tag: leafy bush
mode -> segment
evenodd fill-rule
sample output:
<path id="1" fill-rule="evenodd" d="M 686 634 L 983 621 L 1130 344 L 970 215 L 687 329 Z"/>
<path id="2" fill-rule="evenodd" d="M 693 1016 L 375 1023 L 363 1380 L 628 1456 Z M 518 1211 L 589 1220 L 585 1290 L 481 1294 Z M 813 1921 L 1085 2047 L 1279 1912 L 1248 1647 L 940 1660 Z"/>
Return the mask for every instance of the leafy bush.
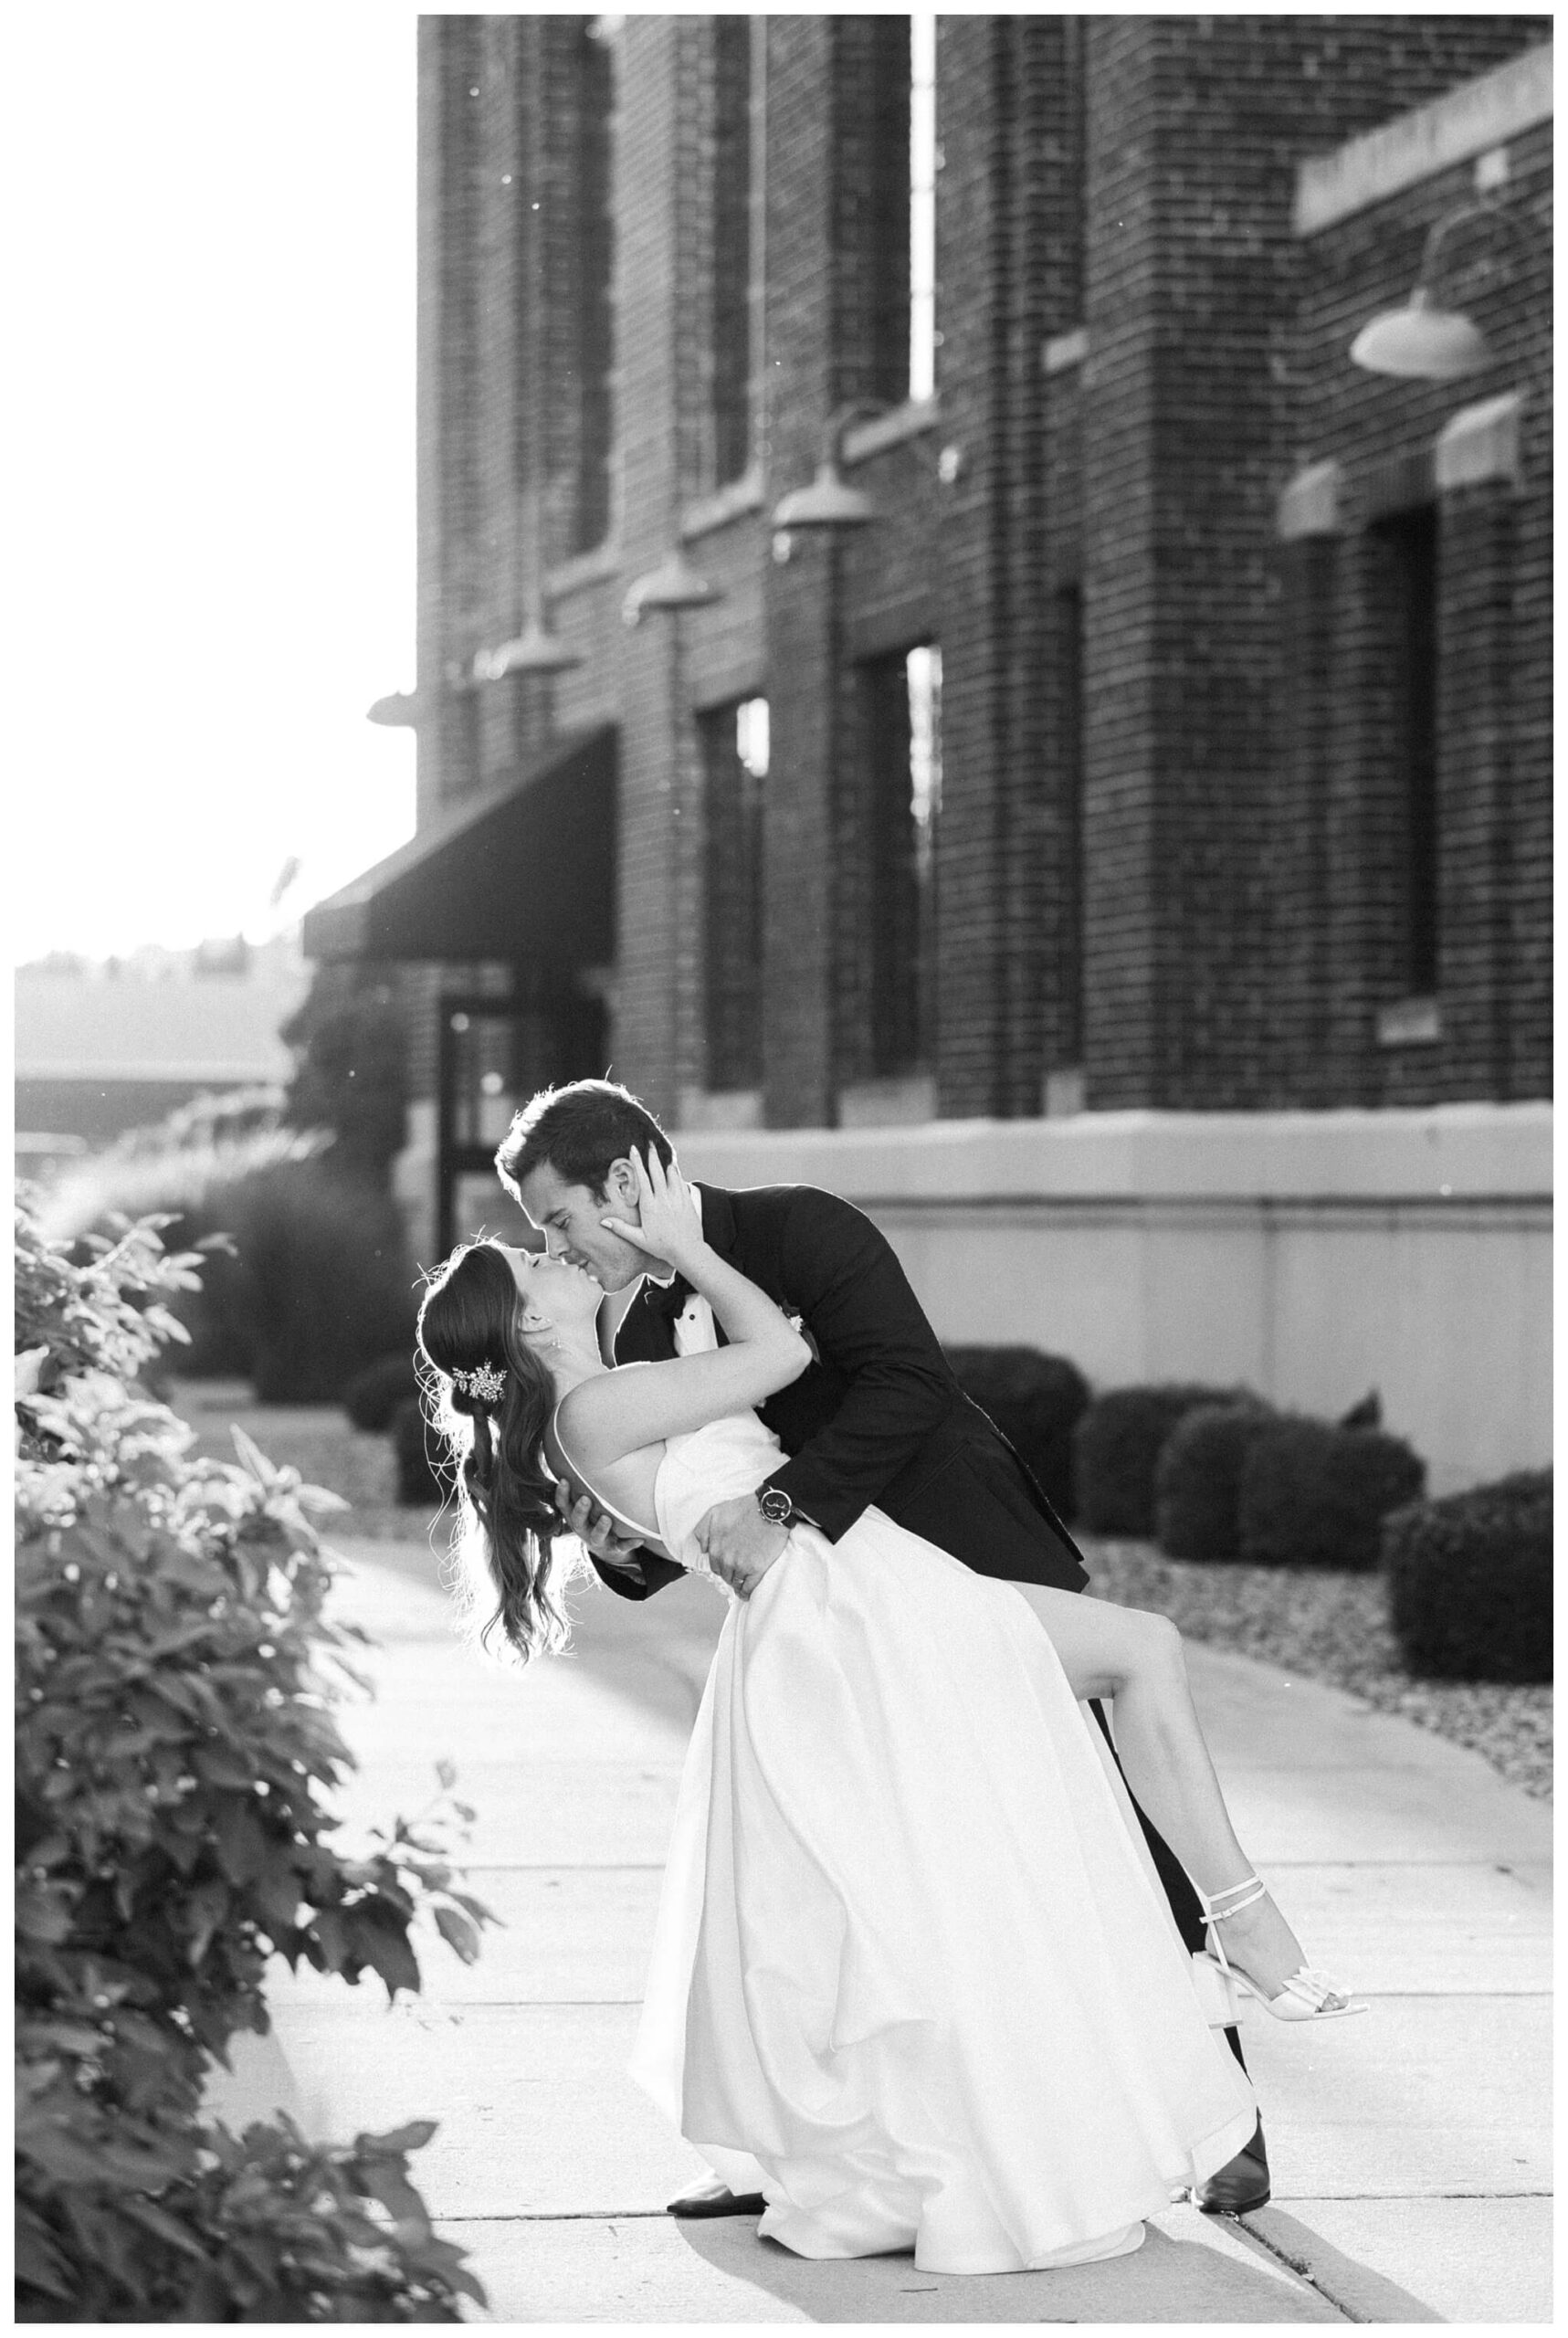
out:
<path id="1" fill-rule="evenodd" d="M 390 1352 L 349 1380 L 342 1392 L 342 1406 L 352 1425 L 360 1429 L 377 1433 L 388 1431 L 398 1403 L 417 1393 L 411 1349 Z"/>
<path id="2" fill-rule="evenodd" d="M 400 1505 L 430 1507 L 443 1502 L 447 1490 L 436 1469 L 441 1441 L 427 1422 L 423 1406 L 416 1396 L 401 1400 L 393 1412 L 390 1427 L 397 1468 L 397 1501 Z"/>
<path id="3" fill-rule="evenodd" d="M 1398 1510 L 1383 1522 L 1382 1559 L 1389 1587 L 1391 1617 L 1408 1669 L 1425 1677 L 1505 1682 L 1545 1682 L 1552 1679 L 1552 1472 L 1521 1472 L 1467 1491 Z"/>
<path id="4" fill-rule="evenodd" d="M 328 1173 L 325 1163 L 310 1162 L 264 1173 L 219 1201 L 222 1213 L 231 1217 L 237 1277 L 243 1278 L 255 1343 L 250 1375 L 258 1402 L 288 1403 L 332 1401 L 355 1372 L 401 1341 L 412 1348 L 415 1319 L 414 1274 L 401 1214 L 389 1195 Z"/>
<path id="5" fill-rule="evenodd" d="M 140 1132 L 87 1165 L 50 1197 L 47 1230 L 66 1242 L 121 1224 L 129 1216 L 158 1214 L 173 1243 L 209 1252 L 206 1272 L 174 1302 L 191 1336 L 183 1368 L 189 1376 L 247 1376 L 262 1402 L 303 1403 L 334 1400 L 353 1375 L 398 1343 L 412 1350 L 416 1279 L 401 1214 L 384 1189 L 345 1174 L 322 1149 L 328 1139 L 258 1124 L 241 1135 L 212 1135 L 210 1124 L 185 1111 L 158 1131 Z"/>
<path id="6" fill-rule="evenodd" d="M 200 1214 L 215 1193 L 224 1192 L 263 1172 L 315 1158 L 331 1141 L 323 1132 L 306 1134 L 281 1126 L 282 1091 L 251 1089 L 228 1099 L 200 1097 L 153 1126 L 129 1132 L 109 1147 L 65 1171 L 38 1199 L 38 1221 L 47 1239 L 70 1244 L 121 1219 L 135 1220 L 160 1214 Z"/>
<path id="7" fill-rule="evenodd" d="M 1114 1389 L 1090 1403 L 1072 1431 L 1078 1522 L 1088 1532 L 1147 1537 L 1154 1532 L 1154 1474 L 1160 1450 L 1178 1421 L 1195 1407 L 1246 1400 L 1247 1391 L 1168 1382 Z"/>
<path id="8" fill-rule="evenodd" d="M 331 1171 L 384 1194 L 389 1188 L 389 1165 L 405 1143 L 406 1019 L 397 982 L 362 968 L 328 964 L 318 968 L 309 995 L 279 1034 L 297 1057 L 286 1107 L 288 1120 L 299 1129 L 327 1129 L 332 1134 Z"/>
<path id="9" fill-rule="evenodd" d="M 472 1957 L 487 1911 L 455 1890 L 440 1842 L 399 1822 L 357 1859 L 329 1840 L 336 1822 L 320 1799 L 349 1763 L 325 1702 L 354 1638 L 321 1612 L 331 1576 L 311 1513 L 336 1504 L 237 1439 L 242 1467 L 189 1459 L 190 1430 L 135 1385 L 178 1328 L 169 1306 L 195 1282 L 195 1257 L 165 1257 L 151 1227 L 89 1239 L 82 1262 L 44 1241 L 26 1212 L 16 1227 L 18 1402 L 16 1847 L 19 2318 L 31 2321 L 458 2320 L 457 2293 L 479 2294 L 458 2251 L 437 2239 L 404 2166 L 425 2125 L 331 2149 L 309 2146 L 286 2120 L 234 2137 L 202 2117 L 203 2081 L 237 2031 L 268 2027 L 262 1978 L 272 1953 L 355 1981 L 374 1970 L 392 1993 L 420 1985 L 408 1928 L 422 1903 L 459 1955 Z"/>
<path id="10" fill-rule="evenodd" d="M 1088 1382 L 1071 1362 L 1025 1345 L 957 1347 L 948 1350 L 948 1360 L 962 1387 L 1009 1440 L 1064 1521 L 1070 1522 L 1074 1514 L 1072 1428 L 1090 1399 Z"/>
<path id="11" fill-rule="evenodd" d="M 1245 1403 L 1199 1406 L 1182 1415 L 1160 1450 L 1155 1469 L 1156 1539 L 1168 1556 L 1188 1560 L 1230 1562 L 1240 1557 L 1238 1510 L 1240 1471 L 1247 1449 L 1263 1427 L 1275 1416 L 1271 1407 L 1251 1398 Z"/>
<path id="12" fill-rule="evenodd" d="M 1283 1415 L 1265 1426 L 1247 1447 L 1241 1469 L 1237 1507 L 1240 1557 L 1248 1564 L 1317 1565 L 1351 1570 L 1371 1570 L 1378 1562 L 1382 1522 L 1388 1513 L 1418 1497 L 1425 1487 L 1425 1464 L 1405 1442 L 1378 1429 L 1348 1427 Z"/>

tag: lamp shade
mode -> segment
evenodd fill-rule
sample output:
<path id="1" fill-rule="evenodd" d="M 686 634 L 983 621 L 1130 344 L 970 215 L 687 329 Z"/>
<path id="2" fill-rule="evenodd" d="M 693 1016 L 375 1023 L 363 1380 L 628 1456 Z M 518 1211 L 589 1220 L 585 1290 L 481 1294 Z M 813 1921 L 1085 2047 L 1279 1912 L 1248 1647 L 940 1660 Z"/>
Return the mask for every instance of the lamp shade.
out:
<path id="1" fill-rule="evenodd" d="M 1425 288 L 1419 286 L 1404 307 L 1378 313 L 1362 329 L 1350 348 L 1351 361 L 1364 370 L 1389 376 L 1439 381 L 1460 378 L 1486 370 L 1493 362 L 1491 351 L 1481 331 L 1465 312 L 1434 307 Z"/>
<path id="2" fill-rule="evenodd" d="M 537 616 L 529 617 L 521 635 L 475 658 L 475 671 L 480 679 L 498 680 L 515 674 L 547 674 L 569 670 L 583 663 L 581 655 L 547 631 Z"/>
<path id="3" fill-rule="evenodd" d="M 416 692 L 395 692 L 379 699 L 367 710 L 367 720 L 375 724 L 386 727 L 416 726 L 420 717 Z"/>
<path id="4" fill-rule="evenodd" d="M 829 458 L 821 464 L 812 485 L 791 491 L 783 498 L 773 514 L 773 527 L 784 531 L 850 528 L 867 525 L 878 518 L 876 507 L 869 497 L 844 482 L 837 462 Z"/>
<path id="5" fill-rule="evenodd" d="M 679 611 L 707 605 L 721 597 L 720 590 L 693 568 L 679 549 L 672 551 L 658 567 L 645 574 L 631 585 L 623 603 L 623 618 L 627 625 L 635 627 L 645 614 Z"/>

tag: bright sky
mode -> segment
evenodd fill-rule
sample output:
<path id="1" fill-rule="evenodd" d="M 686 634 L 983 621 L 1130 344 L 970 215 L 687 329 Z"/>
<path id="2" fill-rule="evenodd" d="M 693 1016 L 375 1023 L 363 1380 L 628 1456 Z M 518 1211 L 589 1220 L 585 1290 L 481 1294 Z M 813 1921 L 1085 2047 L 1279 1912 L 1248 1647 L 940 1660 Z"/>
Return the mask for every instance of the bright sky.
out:
<path id="1" fill-rule="evenodd" d="M 6 759 L 15 959 L 60 946 L 99 954 L 242 931 L 258 939 L 396 846 L 414 827 L 413 733 L 366 722 L 372 700 L 414 684 L 416 16 L 396 0 L 376 6 L 316 5 L 16 8 L 5 38 L 7 211 L 12 240 L 9 542 L 17 577 Z M 267 899 L 289 855 L 305 864 L 280 912 Z"/>

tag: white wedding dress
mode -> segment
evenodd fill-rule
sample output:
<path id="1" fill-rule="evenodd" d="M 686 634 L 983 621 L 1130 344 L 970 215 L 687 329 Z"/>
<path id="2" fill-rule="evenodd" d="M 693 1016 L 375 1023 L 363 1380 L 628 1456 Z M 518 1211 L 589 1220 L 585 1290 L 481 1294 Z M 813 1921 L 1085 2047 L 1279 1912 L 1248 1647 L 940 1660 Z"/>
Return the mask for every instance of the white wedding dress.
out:
<path id="1" fill-rule="evenodd" d="M 748 1602 L 731 1601 L 700 1708 L 683 1776 L 633 2074 L 731 2189 L 766 2195 L 760 2231 L 808 2258 L 846 2258 L 912 2248 L 920 2269 L 966 2275 L 1080 2262 L 1137 2247 L 1145 2217 L 1217 2170 L 1251 2139 L 1257 2111 L 1248 2083 L 1206 2014 L 1114 1764 L 1027 1600 L 1009 1584 L 980 1576 L 873 1508 L 837 1543 L 799 1528 Z M 660 1536 L 684 1566 L 708 1571 L 692 1532 L 713 1504 L 752 1489 L 780 1466 L 780 1448 L 753 1414 L 671 1438 L 655 1488 Z"/>

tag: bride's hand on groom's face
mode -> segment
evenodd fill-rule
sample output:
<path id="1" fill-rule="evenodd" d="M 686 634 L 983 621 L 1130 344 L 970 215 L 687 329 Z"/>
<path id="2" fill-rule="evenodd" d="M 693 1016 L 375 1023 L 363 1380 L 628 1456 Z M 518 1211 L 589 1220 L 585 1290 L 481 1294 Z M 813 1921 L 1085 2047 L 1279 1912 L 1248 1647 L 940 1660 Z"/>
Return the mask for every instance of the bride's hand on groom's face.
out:
<path id="1" fill-rule="evenodd" d="M 635 1150 L 629 1156 L 636 1182 L 635 1199 L 638 1213 L 638 1223 L 606 1215 L 601 1224 L 648 1256 L 680 1269 L 702 1241 L 700 1230 L 689 1187 L 673 1160 L 666 1167 L 651 1146 L 646 1157 Z"/>

